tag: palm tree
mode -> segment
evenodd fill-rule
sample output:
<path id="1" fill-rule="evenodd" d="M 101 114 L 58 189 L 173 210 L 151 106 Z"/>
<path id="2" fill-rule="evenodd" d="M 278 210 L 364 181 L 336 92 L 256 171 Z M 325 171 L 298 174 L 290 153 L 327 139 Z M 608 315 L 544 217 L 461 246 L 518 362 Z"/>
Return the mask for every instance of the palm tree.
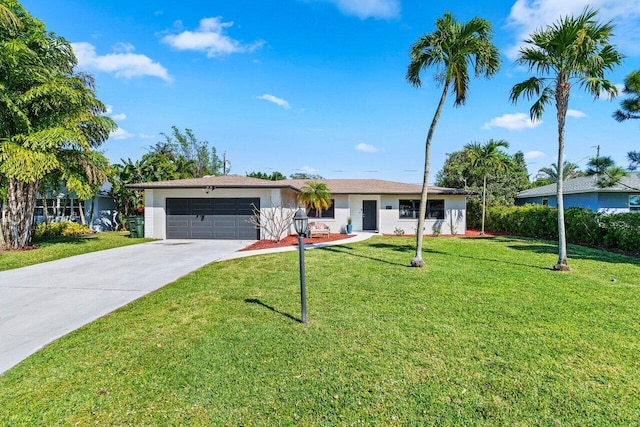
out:
<path id="1" fill-rule="evenodd" d="M 537 99 L 530 109 L 530 115 L 533 120 L 538 120 L 542 117 L 545 107 L 555 101 L 558 121 L 557 198 L 559 248 L 558 261 L 554 269 L 568 271 L 564 214 L 562 169 L 564 152 L 564 129 L 570 93 L 573 84 L 577 83 L 596 98 L 604 91 L 613 97 L 617 94 L 617 89 L 611 82 L 604 78 L 605 71 L 610 70 L 620 63 L 623 57 L 609 42 L 614 26 L 610 23 L 602 24 L 595 20 L 597 11 L 586 7 L 578 17 L 568 16 L 545 28 L 533 32 L 525 42 L 528 45 L 520 49 L 516 64 L 527 65 L 530 71 L 536 71 L 541 77 L 534 76 L 523 82 L 517 84 L 511 89 L 510 100 L 515 103 L 521 97 Z"/>
<path id="2" fill-rule="evenodd" d="M 509 167 L 509 159 L 504 152 L 499 149 L 502 147 L 509 148 L 509 142 L 502 140 L 489 140 L 484 146 L 476 142 L 465 145 L 464 149 L 467 153 L 471 166 L 478 175 L 482 177 L 483 183 L 482 206 L 482 216 L 481 235 L 484 235 L 485 227 L 486 197 L 487 178 L 490 173 L 505 170 Z"/>
<path id="3" fill-rule="evenodd" d="M 308 181 L 301 189 L 301 191 L 298 195 L 298 201 L 306 206 L 307 210 L 315 209 L 316 213 L 316 217 L 320 217 L 322 210 L 327 209 L 331 206 L 331 194 L 325 183 L 314 181 Z"/>
<path id="4" fill-rule="evenodd" d="M 539 170 L 536 179 L 548 181 L 549 183 L 553 183 L 557 182 L 559 176 L 558 171 L 557 164 L 552 164 L 548 167 L 544 167 Z M 584 175 L 577 164 L 568 161 L 564 161 L 562 175 L 564 180 L 576 178 Z"/>
<path id="5" fill-rule="evenodd" d="M 423 233 L 428 191 L 428 179 L 430 164 L 430 153 L 433 134 L 450 87 L 455 95 L 454 106 L 465 105 L 470 79 L 469 66 L 473 64 L 475 76 L 489 78 L 498 71 L 500 64 L 500 56 L 497 47 L 491 42 L 492 34 L 492 27 L 489 21 L 476 17 L 465 23 L 458 23 L 450 13 L 446 12 L 442 18 L 437 19 L 435 31 L 420 37 L 412 46 L 410 52 L 411 61 L 407 69 L 406 78 L 412 86 L 419 87 L 423 84 L 420 78 L 421 71 L 433 66 L 437 69 L 437 80 L 444 85 L 442 93 L 428 132 L 425 145 L 425 162 L 423 183 L 419 213 L 417 232 L 416 254 L 410 264 L 415 267 L 425 266 L 422 256 Z"/>

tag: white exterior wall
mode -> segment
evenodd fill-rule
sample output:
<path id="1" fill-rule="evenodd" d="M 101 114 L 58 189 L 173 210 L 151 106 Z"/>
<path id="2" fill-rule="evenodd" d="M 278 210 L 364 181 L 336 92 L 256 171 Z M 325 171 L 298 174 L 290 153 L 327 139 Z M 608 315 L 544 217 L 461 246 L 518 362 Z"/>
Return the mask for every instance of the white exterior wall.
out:
<path id="1" fill-rule="evenodd" d="M 207 193 L 201 189 L 146 189 L 145 194 L 145 237 L 166 239 L 166 198 L 218 198 L 259 197 L 262 213 L 273 205 L 281 204 L 293 212 L 298 208 L 294 191 L 279 189 L 216 189 Z M 381 234 L 394 234 L 396 228 L 404 230 L 405 234 L 415 234 L 418 220 L 399 218 L 399 201 L 407 199 L 419 199 L 419 195 L 335 195 L 334 218 L 310 218 L 309 221 L 318 221 L 327 224 L 333 233 L 346 233 L 347 217 L 352 217 L 353 231 L 362 231 L 363 223 L 363 200 L 375 200 L 377 204 L 377 228 Z M 434 195 L 430 199 L 445 199 L 445 220 L 426 219 L 425 224 L 425 234 L 434 234 L 434 228 L 440 227 L 440 234 L 464 234 L 466 230 L 466 196 Z M 296 234 L 292 224 L 289 234 Z"/>
<path id="2" fill-rule="evenodd" d="M 380 209 L 381 204 L 379 195 L 350 195 L 349 198 L 350 207 L 349 205 L 349 213 L 352 219 L 353 229 L 355 231 L 363 231 L 363 201 L 367 200 L 376 201 L 377 207 L 377 229 L 380 229 Z"/>
<path id="3" fill-rule="evenodd" d="M 372 196 L 368 195 L 354 195 L 349 197 L 349 205 L 344 214 L 336 212 L 336 219 L 344 217 L 344 224 L 346 224 L 346 216 L 350 214 L 353 221 L 353 230 L 362 232 L 362 201 L 367 200 L 376 200 L 378 207 L 378 231 L 383 234 L 394 234 L 396 229 L 402 229 L 407 234 L 415 234 L 418 223 L 417 219 L 400 218 L 400 200 L 410 199 L 417 200 L 421 196 L 393 195 Z M 440 234 L 463 234 L 467 232 L 466 200 L 465 196 L 439 196 L 432 196 L 431 199 L 444 199 L 445 219 L 441 220 L 427 219 L 425 223 L 425 234 L 434 234 L 434 228 L 440 227 Z"/>
<path id="4" fill-rule="evenodd" d="M 276 202 L 281 200 L 281 190 L 277 189 L 216 189 L 206 192 L 202 189 L 146 189 L 145 194 L 145 237 L 160 239 L 166 239 L 166 198 L 228 198 L 259 197 L 261 210 L 270 207 L 272 198 Z"/>

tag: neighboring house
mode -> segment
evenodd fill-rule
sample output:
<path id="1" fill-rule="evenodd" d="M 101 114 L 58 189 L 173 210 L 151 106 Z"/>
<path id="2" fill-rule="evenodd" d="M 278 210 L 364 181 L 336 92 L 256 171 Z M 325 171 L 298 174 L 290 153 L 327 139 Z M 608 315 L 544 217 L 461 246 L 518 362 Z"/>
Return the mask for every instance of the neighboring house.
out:
<path id="1" fill-rule="evenodd" d="M 297 209 L 296 196 L 308 180 L 291 180 L 271 181 L 234 175 L 133 184 L 126 187 L 145 191 L 145 237 L 164 239 L 183 238 L 220 239 L 257 239 L 266 238 L 247 221 L 253 214 L 253 205 L 263 212 L 279 205 L 292 210 Z M 387 235 L 402 230 L 407 234 L 415 234 L 422 186 L 418 185 L 371 179 L 321 179 L 331 192 L 332 204 L 330 208 L 319 213 L 321 217 L 316 217 L 316 212 L 309 212 L 310 221 L 320 221 L 328 225 L 333 233 L 345 232 L 348 217 L 352 218 L 353 230 L 379 232 Z M 466 230 L 466 195 L 472 194 L 463 190 L 430 186 L 425 234 L 464 234 Z"/>
<path id="2" fill-rule="evenodd" d="M 97 232 L 115 230 L 116 224 L 115 217 L 116 215 L 115 204 L 109 194 L 111 187 L 111 183 L 104 183 L 98 192 L 92 199 L 84 201 L 80 201 L 75 193 L 67 191 L 63 184 L 58 191 L 49 191 L 46 197 L 47 209 L 48 209 L 50 221 L 64 221 L 69 220 L 81 223 L 80 209 L 82 209 L 86 223 L 90 226 L 92 230 Z M 44 212 L 44 200 L 39 193 L 36 202 L 36 206 L 34 220 L 37 225 L 45 221 Z"/>
<path id="3" fill-rule="evenodd" d="M 640 173 L 629 173 L 628 176 L 622 178 L 619 183 L 611 187 L 601 188 L 596 185 L 598 176 L 586 176 L 567 180 L 563 182 L 564 208 L 573 207 L 588 208 L 595 212 L 610 214 L 628 212 L 640 212 Z M 556 188 L 556 183 L 523 191 L 517 194 L 515 202 L 516 205 L 533 204 L 547 205 L 557 207 Z"/>
<path id="4" fill-rule="evenodd" d="M 117 224 L 117 212 L 115 203 L 110 194 L 112 187 L 111 183 L 108 182 L 103 184 L 99 191 L 91 200 L 85 202 L 84 206 L 85 212 L 85 217 L 92 230 L 96 232 L 107 231 L 112 231 L 116 230 Z"/>

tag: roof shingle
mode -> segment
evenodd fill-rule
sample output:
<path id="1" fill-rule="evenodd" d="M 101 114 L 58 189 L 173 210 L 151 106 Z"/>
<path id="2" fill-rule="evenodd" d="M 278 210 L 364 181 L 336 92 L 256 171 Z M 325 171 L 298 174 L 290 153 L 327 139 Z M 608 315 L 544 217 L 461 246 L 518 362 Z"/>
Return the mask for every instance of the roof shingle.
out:
<path id="1" fill-rule="evenodd" d="M 217 187 L 218 188 L 289 188 L 298 192 L 308 181 L 316 181 L 325 183 L 332 194 L 420 194 L 423 185 L 373 179 L 320 179 L 316 180 L 300 179 L 292 179 L 273 181 L 237 175 L 229 175 L 225 176 L 210 176 L 199 178 L 130 184 L 126 188 L 139 189 L 164 189 Z M 429 194 L 456 195 L 467 195 L 472 193 L 459 189 L 429 186 Z"/>
<path id="2" fill-rule="evenodd" d="M 600 188 L 596 185 L 598 178 L 597 176 L 587 176 L 575 178 L 564 181 L 563 186 L 563 194 L 573 194 L 599 192 L 611 192 L 615 193 L 620 192 L 627 192 L 640 191 L 640 173 L 629 173 L 629 175 L 621 179 L 619 183 L 611 187 Z M 516 198 L 544 197 L 556 195 L 556 183 L 547 185 L 522 191 L 516 195 Z"/>

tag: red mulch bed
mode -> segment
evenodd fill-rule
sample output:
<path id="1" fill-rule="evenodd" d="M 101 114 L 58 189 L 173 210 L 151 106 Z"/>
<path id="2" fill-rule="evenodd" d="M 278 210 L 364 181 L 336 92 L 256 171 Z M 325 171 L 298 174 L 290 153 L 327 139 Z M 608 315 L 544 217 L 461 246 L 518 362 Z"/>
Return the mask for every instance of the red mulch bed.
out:
<path id="1" fill-rule="evenodd" d="M 284 238 L 279 242 L 274 242 L 270 240 L 261 240 L 241 250 L 244 251 L 275 248 L 293 246 L 297 246 L 298 242 L 298 236 L 294 235 L 291 235 Z M 342 234 L 330 234 L 329 237 L 324 236 L 304 239 L 305 244 L 316 244 L 330 242 L 345 239 L 352 237 L 352 235 Z M 467 230 L 467 234 L 461 235 L 459 234 L 455 236 L 444 235 L 436 236 L 424 236 L 427 237 L 492 237 L 496 235 L 486 231 L 484 236 L 480 236 L 480 230 Z M 409 235 L 405 235 L 405 237 L 416 237 Z M 392 234 L 387 236 L 394 236 Z"/>
<path id="2" fill-rule="evenodd" d="M 298 235 L 290 235 L 280 240 L 280 242 L 274 242 L 270 240 L 261 240 L 241 250 L 244 251 L 275 248 L 291 246 L 297 246 L 298 242 Z M 342 234 L 330 234 L 328 237 L 324 236 L 303 239 L 305 244 L 316 244 L 330 242 L 345 239 L 352 237 L 352 235 Z"/>

